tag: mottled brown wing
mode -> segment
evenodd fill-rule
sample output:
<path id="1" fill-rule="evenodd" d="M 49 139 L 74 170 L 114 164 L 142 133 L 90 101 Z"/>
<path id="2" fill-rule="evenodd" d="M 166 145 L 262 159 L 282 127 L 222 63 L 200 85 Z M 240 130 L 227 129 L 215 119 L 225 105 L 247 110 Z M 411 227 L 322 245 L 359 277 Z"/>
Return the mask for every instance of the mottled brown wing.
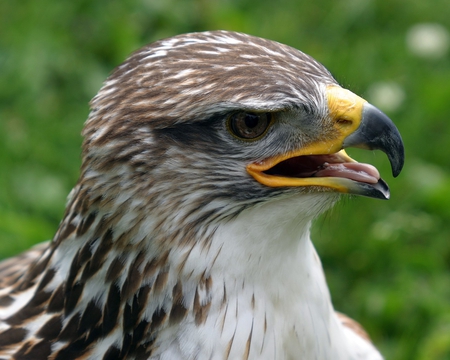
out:
<path id="1" fill-rule="evenodd" d="M 343 326 L 347 327 L 359 336 L 364 339 L 371 343 L 373 343 L 372 342 L 369 336 L 362 326 L 357 322 L 346 315 L 338 312 L 336 312 L 336 314 L 341 322 Z"/>
<path id="2" fill-rule="evenodd" d="M 48 248 L 49 242 L 44 242 L 36 245 L 30 249 L 14 257 L 4 260 L 0 262 L 0 290 L 14 284 L 17 280 L 30 266 L 35 260 L 39 259 L 44 251 Z"/>

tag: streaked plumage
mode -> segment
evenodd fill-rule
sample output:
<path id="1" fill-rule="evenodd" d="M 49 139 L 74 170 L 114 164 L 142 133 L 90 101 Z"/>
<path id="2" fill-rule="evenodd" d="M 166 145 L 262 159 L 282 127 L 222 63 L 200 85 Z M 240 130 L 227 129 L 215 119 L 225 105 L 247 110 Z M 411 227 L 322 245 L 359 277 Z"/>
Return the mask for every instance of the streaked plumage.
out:
<path id="1" fill-rule="evenodd" d="M 403 165 L 403 149 L 398 131 L 386 116 L 337 84 L 326 68 L 310 57 L 286 45 L 237 33 L 219 31 L 183 35 L 157 42 L 137 51 L 113 72 L 91 104 L 92 109 L 84 129 L 83 158 L 80 179 L 69 196 L 65 214 L 53 241 L 0 264 L 0 359 L 9 359 L 343 359 L 381 359 L 365 334 L 352 320 L 334 313 L 318 256 L 308 236 L 311 221 L 336 202 L 342 192 L 387 198 L 390 191 L 372 166 L 355 163 L 340 149 L 351 145 L 386 151 L 396 175 Z"/>

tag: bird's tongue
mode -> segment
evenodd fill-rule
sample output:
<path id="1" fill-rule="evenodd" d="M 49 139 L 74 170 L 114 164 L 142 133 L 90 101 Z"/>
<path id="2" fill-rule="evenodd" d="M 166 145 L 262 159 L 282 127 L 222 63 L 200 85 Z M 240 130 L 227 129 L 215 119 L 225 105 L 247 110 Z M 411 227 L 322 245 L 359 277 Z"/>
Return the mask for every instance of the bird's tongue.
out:
<path id="1" fill-rule="evenodd" d="M 373 184 L 376 184 L 380 178 L 380 175 L 378 171 L 374 166 L 367 164 L 354 162 L 338 163 L 329 163 L 325 162 L 318 171 L 314 173 L 313 177 L 334 177 L 347 178 L 355 181 Z"/>

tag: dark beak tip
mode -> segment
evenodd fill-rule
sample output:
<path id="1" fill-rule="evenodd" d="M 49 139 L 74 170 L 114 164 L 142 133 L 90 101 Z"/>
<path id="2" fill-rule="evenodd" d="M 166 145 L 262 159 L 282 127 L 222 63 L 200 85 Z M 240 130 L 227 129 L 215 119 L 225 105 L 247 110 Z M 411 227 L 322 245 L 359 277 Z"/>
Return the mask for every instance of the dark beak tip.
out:
<path id="1" fill-rule="evenodd" d="M 391 166 L 393 177 L 397 177 L 401 172 L 403 168 L 405 159 L 403 141 L 397 129 L 397 136 L 394 136 L 395 142 L 395 144 L 391 147 L 391 151 L 388 151 L 388 157 L 391 164 Z"/>
<path id="2" fill-rule="evenodd" d="M 354 183 L 355 185 L 352 190 L 353 190 L 353 194 L 383 200 L 390 200 L 390 192 L 389 187 L 383 179 L 379 179 L 378 183 L 374 184 L 370 184 L 357 182 Z"/>
<path id="3" fill-rule="evenodd" d="M 403 160 L 400 166 L 396 166 L 392 165 L 392 162 L 391 164 L 392 170 L 392 174 L 394 178 L 398 177 L 401 172 L 403 168 Z"/>

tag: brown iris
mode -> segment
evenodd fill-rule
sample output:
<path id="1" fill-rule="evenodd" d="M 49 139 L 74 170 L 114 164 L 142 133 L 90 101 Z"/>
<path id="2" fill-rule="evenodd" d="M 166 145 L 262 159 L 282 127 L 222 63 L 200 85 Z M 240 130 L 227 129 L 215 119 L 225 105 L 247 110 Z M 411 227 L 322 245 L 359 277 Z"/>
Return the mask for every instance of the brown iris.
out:
<path id="1" fill-rule="evenodd" d="M 257 138 L 264 134 L 271 122 L 271 114 L 269 113 L 238 112 L 230 116 L 229 121 L 229 127 L 233 134 L 238 137 L 242 139 L 248 140 L 252 140 Z"/>

